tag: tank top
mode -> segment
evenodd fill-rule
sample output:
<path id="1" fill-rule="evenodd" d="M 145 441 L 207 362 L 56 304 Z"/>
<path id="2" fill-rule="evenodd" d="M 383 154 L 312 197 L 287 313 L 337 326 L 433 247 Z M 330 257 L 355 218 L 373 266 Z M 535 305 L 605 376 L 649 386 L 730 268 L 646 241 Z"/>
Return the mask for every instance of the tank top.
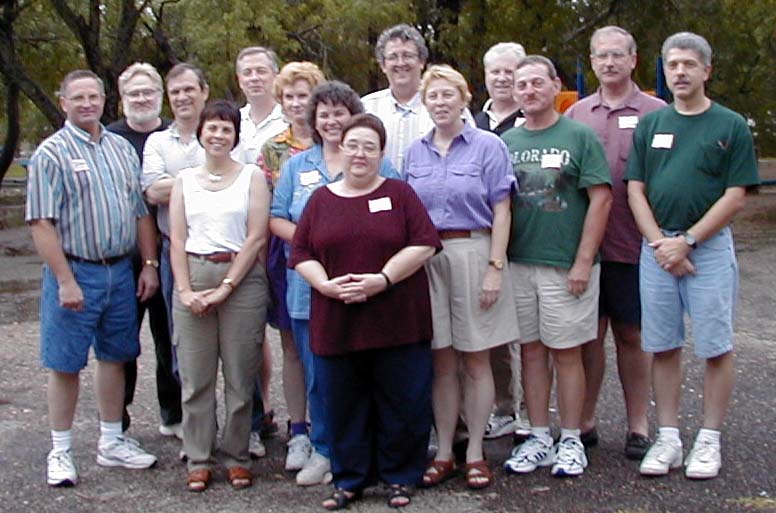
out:
<path id="1" fill-rule="evenodd" d="M 251 180 L 253 173 L 258 168 L 254 165 L 245 165 L 231 185 L 219 191 L 210 191 L 200 186 L 195 175 L 198 168 L 190 168 L 180 172 L 187 227 L 186 252 L 200 254 L 207 254 L 226 251 L 239 252 L 246 238 L 248 210 Z"/>

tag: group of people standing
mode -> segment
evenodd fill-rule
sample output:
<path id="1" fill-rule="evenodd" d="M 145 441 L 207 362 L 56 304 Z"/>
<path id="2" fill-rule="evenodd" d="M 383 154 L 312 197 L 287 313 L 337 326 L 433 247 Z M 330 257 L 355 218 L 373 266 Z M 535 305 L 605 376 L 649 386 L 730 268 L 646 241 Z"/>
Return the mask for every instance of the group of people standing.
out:
<path id="1" fill-rule="evenodd" d="M 208 101 L 209 89 L 203 71 L 185 62 L 172 67 L 165 80 L 174 121 L 160 119 L 163 83 L 150 65 L 134 63 L 118 79 L 126 119 L 105 128 L 99 123 L 105 96 L 101 80 L 89 70 L 70 72 L 59 90 L 66 126 L 40 145 L 29 167 L 27 218 L 45 265 L 41 306 L 41 359 L 50 372 L 48 395 L 53 448 L 48 457 L 48 484 L 75 485 L 71 429 L 81 370 L 92 346 L 96 355 L 100 437 L 97 460 L 100 465 L 147 468 L 157 461 L 127 434 L 142 305 L 162 289 L 150 319 L 156 350 L 161 434 L 182 438 L 189 491 L 207 490 L 219 454 L 234 489 L 251 486 L 250 458 L 266 454 L 261 436 L 276 429 L 267 395 L 271 354 L 264 342 L 266 321 L 281 332 L 283 387 L 289 417 L 286 465 L 301 486 L 334 482 L 334 491 L 321 505 L 330 510 L 345 508 L 373 484 L 386 483 L 389 507 L 408 506 L 413 485 L 432 487 L 462 472 L 469 489 L 487 488 L 495 479 L 482 440 L 514 433 L 517 442 L 503 469 L 517 475 L 550 465 L 552 476 L 580 476 L 587 466 L 586 449 L 598 443 L 595 408 L 604 372 L 606 330 L 612 326 L 627 413 L 625 456 L 639 460 L 642 475 L 661 475 L 685 463 L 688 478 L 714 478 L 721 468 L 720 431 L 733 385 L 732 329 L 738 273 L 728 224 L 758 179 L 751 136 L 743 118 L 707 98 L 704 85 L 711 72 L 711 48 L 701 36 L 684 32 L 669 37 L 661 49 L 673 105 L 640 92 L 631 78 L 637 59 L 635 39 L 621 27 L 601 27 L 591 38 L 591 64 L 601 88 L 562 116 L 554 106 L 562 85 L 552 62 L 513 43 L 498 43 L 483 56 L 489 101 L 475 118 L 468 110 L 471 94 L 465 77 L 447 64 L 425 67 L 429 52 L 418 30 L 399 24 L 381 33 L 374 53 L 390 87 L 361 98 L 345 83 L 327 80 L 315 63 L 291 62 L 281 68 L 272 49 L 244 48 L 236 58 L 236 77 L 248 103 L 240 110 L 225 100 Z M 692 319 L 696 354 L 706 360 L 703 426 L 685 460 L 677 422 L 685 312 Z M 561 435 L 554 441 L 548 410 L 553 379 L 556 383 Z M 223 371 L 225 417 L 220 427 L 215 414 L 218 362 Z M 659 431 L 653 444 L 646 416 L 653 382 Z"/>

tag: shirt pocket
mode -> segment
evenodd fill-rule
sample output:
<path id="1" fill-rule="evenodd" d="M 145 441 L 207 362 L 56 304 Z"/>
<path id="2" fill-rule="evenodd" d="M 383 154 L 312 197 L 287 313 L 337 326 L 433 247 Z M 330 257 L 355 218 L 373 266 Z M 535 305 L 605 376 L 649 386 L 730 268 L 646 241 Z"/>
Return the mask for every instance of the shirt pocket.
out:
<path id="1" fill-rule="evenodd" d="M 433 170 L 433 166 L 426 165 L 422 166 L 414 165 L 407 168 L 407 175 L 413 179 L 422 180 L 428 179 L 432 174 Z"/>
<path id="2" fill-rule="evenodd" d="M 705 173 L 712 176 L 720 176 L 724 168 L 728 155 L 728 151 L 717 144 L 704 144 L 700 146 L 702 147 L 697 165 L 700 170 Z"/>

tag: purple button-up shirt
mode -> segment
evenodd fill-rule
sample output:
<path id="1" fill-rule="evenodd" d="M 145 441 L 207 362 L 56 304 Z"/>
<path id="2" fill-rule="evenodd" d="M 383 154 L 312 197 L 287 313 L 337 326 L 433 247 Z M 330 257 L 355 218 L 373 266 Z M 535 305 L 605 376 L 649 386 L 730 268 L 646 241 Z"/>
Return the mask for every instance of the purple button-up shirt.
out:
<path id="1" fill-rule="evenodd" d="M 641 236 L 628 204 L 626 184 L 623 179 L 629 154 L 631 149 L 633 133 L 641 116 L 667 105 L 661 99 L 642 93 L 634 83 L 633 92 L 621 105 L 611 107 L 604 103 L 600 94 L 600 89 L 594 94 L 576 103 L 564 114 L 589 126 L 596 132 L 605 150 L 612 177 L 613 202 L 600 252 L 603 261 L 637 264 L 639 260 Z"/>
<path id="2" fill-rule="evenodd" d="M 408 149 L 403 164 L 403 176 L 414 189 L 425 206 L 434 225 L 439 230 L 469 230 L 490 229 L 493 221 L 493 206 L 516 191 L 516 182 L 505 143 L 494 134 L 472 127 L 467 124 L 459 135 L 454 138 L 446 156 L 441 155 L 433 143 L 434 129 L 417 141 Z"/>

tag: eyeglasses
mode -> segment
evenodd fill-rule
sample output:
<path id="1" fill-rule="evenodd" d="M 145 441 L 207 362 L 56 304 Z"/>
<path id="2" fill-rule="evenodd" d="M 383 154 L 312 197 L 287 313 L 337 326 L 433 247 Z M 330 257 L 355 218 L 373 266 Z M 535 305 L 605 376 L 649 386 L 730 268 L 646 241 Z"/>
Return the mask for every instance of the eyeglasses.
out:
<path id="1" fill-rule="evenodd" d="M 416 53 L 410 53 L 406 52 L 401 54 L 393 53 L 384 56 L 384 60 L 387 62 L 397 62 L 401 59 L 405 62 L 412 62 L 418 59 L 419 55 Z"/>
<path id="2" fill-rule="evenodd" d="M 68 101 L 75 104 L 82 104 L 86 103 L 93 104 L 99 102 L 104 95 L 93 94 L 85 95 L 79 95 L 67 98 L 65 99 Z"/>
<path id="3" fill-rule="evenodd" d="M 594 59 L 603 61 L 606 60 L 610 57 L 615 61 L 621 61 L 626 58 L 628 54 L 622 52 L 616 51 L 610 51 L 606 52 L 602 52 L 591 54 Z"/>
<path id="4" fill-rule="evenodd" d="M 140 89 L 136 90 L 127 91 L 126 96 L 133 100 L 137 100 L 142 98 L 146 98 L 151 99 L 156 97 L 160 92 L 159 90 L 155 89 Z"/>
<path id="5" fill-rule="evenodd" d="M 371 143 L 360 144 L 354 141 L 350 141 L 341 146 L 343 153 L 348 156 L 356 156 L 360 149 L 366 157 L 373 158 L 380 155 L 380 147 Z"/>

